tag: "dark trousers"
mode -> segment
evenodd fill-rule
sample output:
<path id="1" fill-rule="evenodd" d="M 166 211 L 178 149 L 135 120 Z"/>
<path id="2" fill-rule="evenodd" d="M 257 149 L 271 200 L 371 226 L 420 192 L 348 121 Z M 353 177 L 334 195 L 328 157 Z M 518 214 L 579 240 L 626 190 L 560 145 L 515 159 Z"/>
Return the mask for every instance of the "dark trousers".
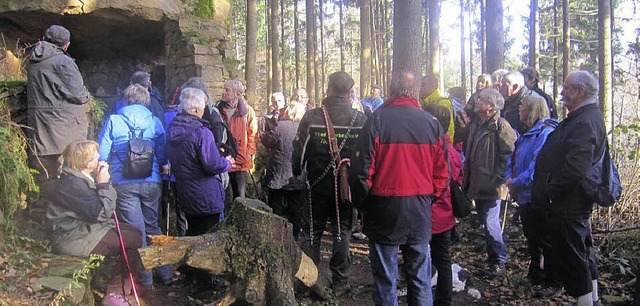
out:
<path id="1" fill-rule="evenodd" d="M 207 233 L 211 229 L 219 222 L 220 218 L 220 213 L 210 215 L 202 216 L 192 216 L 186 215 L 186 219 L 189 225 L 186 232 L 186 236 L 195 236 Z"/>
<path id="2" fill-rule="evenodd" d="M 303 240 L 301 243 L 301 248 L 318 266 L 320 259 L 320 246 L 323 233 L 326 229 L 328 219 L 331 223 L 331 230 L 333 235 L 332 250 L 332 256 L 329 265 L 332 272 L 333 286 L 335 288 L 346 286 L 348 282 L 348 273 L 351 263 L 350 259 L 349 246 L 351 235 L 352 209 L 349 205 L 343 204 L 339 204 L 339 219 L 337 223 L 335 195 L 323 195 L 312 192 L 312 202 L 310 207 L 309 203 L 304 203 L 302 211 L 303 212 L 302 221 Z M 338 225 L 340 229 L 340 241 L 338 241 L 337 230 Z"/>
<path id="3" fill-rule="evenodd" d="M 229 172 L 230 182 L 230 186 L 232 190 L 233 199 L 240 197 L 245 197 L 246 186 L 248 181 L 249 175 L 248 171 L 239 171 L 235 172 Z"/>
<path id="4" fill-rule="evenodd" d="M 176 223 L 176 236 L 185 236 L 188 225 L 187 220 L 184 213 L 180 208 L 178 200 L 178 196 L 175 181 L 162 180 L 162 187 L 161 206 L 163 220 L 161 226 L 169 236 L 171 224 L 167 224 L 167 218 L 171 215 L 169 210 L 171 206 L 174 208 L 176 216 L 175 225 Z"/>
<path id="5" fill-rule="evenodd" d="M 118 268 L 120 275 L 116 273 L 111 273 L 112 276 L 107 285 L 107 293 L 130 294 L 131 285 L 128 274 L 118 235 L 117 230 L 114 228 L 107 232 L 100 241 L 94 248 L 91 253 L 100 254 L 109 257 L 119 257 L 118 262 Z M 142 233 L 136 227 L 121 222 L 120 227 L 125 248 L 133 275 L 137 276 L 142 273 L 144 269 L 138 252 L 138 248 L 142 247 Z"/>
<path id="6" fill-rule="evenodd" d="M 436 234 L 433 234 L 430 242 L 432 263 L 438 272 L 437 284 L 434 299 L 434 305 L 451 305 L 452 299 L 452 280 L 451 257 L 450 253 L 451 231 L 449 230 L 444 232 Z"/>
<path id="7" fill-rule="evenodd" d="M 302 217 L 302 207 L 304 204 L 304 196 L 305 192 L 302 190 L 293 190 L 273 189 L 269 188 L 268 205 L 273 209 L 273 213 L 288 219 L 293 226 L 293 233 L 294 237 L 300 236 Z"/>
<path id="8" fill-rule="evenodd" d="M 526 203 L 519 206 L 519 212 L 522 224 L 523 232 L 527 240 L 527 244 L 530 261 L 528 276 L 534 283 L 544 283 L 556 287 L 561 285 L 557 274 L 557 268 L 553 266 L 557 263 L 551 248 L 549 235 L 554 235 L 548 231 L 547 221 L 544 212 L 541 208 L 533 206 L 533 203 Z M 544 256 L 544 268 L 539 267 L 542 256 Z"/>
<path id="9" fill-rule="evenodd" d="M 38 185 L 48 180 L 54 179 L 58 176 L 62 166 L 60 159 L 61 154 L 48 155 L 42 156 L 37 156 L 30 154 L 28 158 L 29 166 L 39 172 L 33 177 Z"/>
<path id="10" fill-rule="evenodd" d="M 592 280 L 597 279 L 598 275 L 595 253 L 593 247 L 590 218 L 586 217 L 564 218 L 554 214 L 549 214 L 548 219 L 548 228 L 553 235 L 550 235 L 551 249 L 554 253 L 557 260 L 554 265 L 554 268 L 558 269 L 558 276 L 567 292 L 571 296 L 578 297 L 586 294 L 592 292 Z"/>

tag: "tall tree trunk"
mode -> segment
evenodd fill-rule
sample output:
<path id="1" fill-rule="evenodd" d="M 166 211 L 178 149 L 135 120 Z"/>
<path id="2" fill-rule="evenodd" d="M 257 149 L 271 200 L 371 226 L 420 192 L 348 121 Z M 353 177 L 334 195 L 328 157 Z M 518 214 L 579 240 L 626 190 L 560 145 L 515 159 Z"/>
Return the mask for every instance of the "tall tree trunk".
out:
<path id="1" fill-rule="evenodd" d="M 473 16 L 473 11 L 472 0 L 467 0 L 469 16 L 469 30 L 470 34 L 469 39 L 469 71 L 470 75 L 469 82 L 469 87 L 470 93 L 473 93 L 475 87 L 474 86 L 475 83 L 474 74 L 473 60 L 474 54 L 473 44 L 474 38 L 473 40 L 472 23 L 474 18 L 472 18 Z"/>
<path id="2" fill-rule="evenodd" d="M 371 83 L 378 83 L 378 69 L 379 67 L 378 62 L 377 39 L 377 17 L 375 13 L 377 0 L 376 1 L 372 1 L 371 5 L 370 18 L 370 28 L 372 39 L 371 37 L 372 51 L 372 70 L 371 75 L 372 73 L 372 78 Z"/>
<path id="3" fill-rule="evenodd" d="M 420 43 L 422 35 L 421 20 L 420 12 L 421 12 L 421 0 L 406 0 L 400 5 L 394 5 L 393 28 L 394 28 L 393 43 L 394 48 L 393 57 L 393 72 L 398 71 L 401 69 L 409 69 L 418 74 L 421 68 L 421 64 L 422 44 Z"/>
<path id="4" fill-rule="evenodd" d="M 315 105 L 320 105 L 323 97 L 324 97 L 324 89 L 321 85 L 324 80 L 322 80 L 321 69 L 319 62 L 319 58 L 318 37 L 318 32 L 315 27 L 313 33 L 314 51 L 314 60 L 315 90 L 316 94 L 314 102 Z M 317 8 L 314 4 L 314 25 L 317 24 Z"/>
<path id="5" fill-rule="evenodd" d="M 502 0 L 486 0 L 486 41 L 487 71 L 492 72 L 499 69 L 504 68 L 504 39 L 503 16 L 503 11 Z"/>
<path id="6" fill-rule="evenodd" d="M 316 99 L 315 82 L 315 43 L 314 39 L 315 25 L 315 9 L 314 0 L 306 0 L 305 5 L 306 3 L 306 47 L 307 51 L 306 56 L 307 56 L 306 65 L 307 74 L 306 89 L 311 103 L 315 103 Z"/>
<path id="7" fill-rule="evenodd" d="M 390 25 L 392 9 L 391 6 L 391 1 L 387 0 L 385 2 L 385 14 L 384 18 L 385 24 L 385 72 L 386 75 L 385 78 L 385 89 L 387 85 L 388 86 L 391 75 L 392 67 L 392 55 L 391 42 L 392 36 L 391 29 L 394 28 Z M 421 73 L 417 71 L 416 73 Z"/>
<path id="8" fill-rule="evenodd" d="M 558 94 L 558 60 L 559 56 L 558 49 L 559 51 L 558 28 L 558 0 L 553 0 L 553 76 L 552 80 L 553 84 L 553 100 L 557 108 Z"/>
<path id="9" fill-rule="evenodd" d="M 300 53 L 299 46 L 300 42 L 299 27 L 299 22 L 298 15 L 299 17 L 298 6 L 298 0 L 293 0 L 294 6 L 294 47 L 295 69 L 295 88 L 301 88 L 300 71 Z"/>
<path id="10" fill-rule="evenodd" d="M 441 85 L 443 80 L 440 76 L 441 69 L 440 60 L 440 37 L 439 33 L 440 7 L 440 0 L 432 0 L 428 2 L 429 4 L 429 36 L 430 58 L 429 57 L 430 65 L 430 71 L 428 71 L 428 74 L 436 76 L 440 81 L 438 87 L 439 88 L 443 87 Z"/>
<path id="11" fill-rule="evenodd" d="M 287 56 L 285 46 L 285 14 L 284 9 L 285 5 L 284 0 L 282 2 L 280 5 L 280 23 L 281 35 L 280 39 L 281 45 L 280 43 L 281 55 L 281 60 L 282 86 L 281 90 L 287 97 L 287 81 L 286 74 L 287 76 L 286 66 L 286 62 Z"/>
<path id="12" fill-rule="evenodd" d="M 464 92 L 466 93 L 466 69 L 465 38 L 465 13 L 464 15 L 465 10 L 464 8 L 465 4 L 465 0 L 460 0 L 459 5 L 460 3 L 460 50 L 461 50 L 460 54 L 460 58 L 461 76 L 460 83 L 462 87 Z"/>
<path id="13" fill-rule="evenodd" d="M 529 66 L 537 70 L 539 69 L 538 64 L 538 37 L 537 33 L 538 27 L 538 0 L 531 0 L 530 3 L 529 29 Z"/>
<path id="14" fill-rule="evenodd" d="M 280 58 L 279 45 L 279 28 L 278 30 L 279 22 L 279 0 L 270 0 L 270 14 L 271 12 L 270 25 L 271 31 L 269 32 L 270 36 L 272 71 L 271 86 L 273 92 L 280 92 L 281 90 L 280 74 L 281 74 L 279 62 Z"/>
<path id="15" fill-rule="evenodd" d="M 256 100 L 257 76 L 257 68 L 256 64 L 257 60 L 257 0 L 247 0 L 247 8 L 246 17 L 247 21 L 246 28 L 246 41 L 245 64 L 245 77 L 247 88 L 247 98 L 250 105 L 255 106 Z"/>
<path id="16" fill-rule="evenodd" d="M 325 34 L 324 30 L 324 4 L 323 6 L 324 1 L 320 0 L 319 2 L 320 36 L 320 56 L 318 57 L 320 62 L 320 71 L 321 75 L 320 82 L 320 88 L 324 94 L 325 86 L 326 75 L 325 54 L 325 49 L 324 38 Z"/>
<path id="17" fill-rule="evenodd" d="M 265 17 L 266 39 L 266 46 L 265 51 L 266 61 L 265 59 L 266 67 L 266 74 L 268 82 L 266 85 L 267 97 L 266 105 L 269 105 L 269 98 L 273 92 L 273 87 L 271 81 L 273 77 L 272 62 L 272 58 L 271 54 L 273 49 L 271 45 L 272 44 L 271 40 L 271 36 L 270 34 L 272 30 L 270 21 L 271 17 L 270 6 L 268 0 L 265 0 Z"/>
<path id="18" fill-rule="evenodd" d="M 599 86 L 599 107 L 604 115 L 605 127 L 608 132 L 613 128 L 612 108 L 612 100 L 611 59 L 612 55 L 611 50 L 611 42 L 612 38 L 611 33 L 611 5 L 610 0 L 598 0 L 598 31 L 599 35 L 598 46 Z"/>
<path id="19" fill-rule="evenodd" d="M 430 0 L 425 0 L 423 3 L 422 10 L 423 18 L 422 18 L 424 33 L 423 31 L 422 38 L 423 57 L 424 59 L 423 64 L 424 66 L 423 71 L 419 74 L 429 74 L 431 70 L 431 54 L 430 39 L 429 37 L 431 29 L 429 25 L 429 8 L 428 1 Z"/>
<path id="20" fill-rule="evenodd" d="M 493 71 L 488 71 L 487 62 L 487 33 L 486 10 L 486 0 L 479 0 L 481 7 L 481 37 L 480 41 L 481 59 L 481 73 L 487 73 L 487 72 L 491 73 Z"/>
<path id="21" fill-rule="evenodd" d="M 340 49 L 340 70 L 342 71 L 346 71 L 345 68 L 345 46 L 344 25 L 343 18 L 344 20 L 343 9 L 343 1 L 345 0 L 339 0 L 339 21 Z"/>
<path id="22" fill-rule="evenodd" d="M 360 66 L 360 96 L 364 97 L 367 92 L 366 90 L 371 84 L 371 39 L 370 22 L 371 0 L 360 0 L 360 41 L 361 45 Z"/>
<path id="23" fill-rule="evenodd" d="M 562 32 L 563 40 L 562 44 L 563 60 L 563 72 L 562 76 L 563 82 L 567 76 L 570 71 L 570 60 L 569 56 L 570 44 L 569 11 L 570 9 L 569 4 L 569 0 L 563 0 L 563 16 L 562 14 L 563 21 Z M 562 107 L 562 118 L 566 118 L 566 108 Z"/>

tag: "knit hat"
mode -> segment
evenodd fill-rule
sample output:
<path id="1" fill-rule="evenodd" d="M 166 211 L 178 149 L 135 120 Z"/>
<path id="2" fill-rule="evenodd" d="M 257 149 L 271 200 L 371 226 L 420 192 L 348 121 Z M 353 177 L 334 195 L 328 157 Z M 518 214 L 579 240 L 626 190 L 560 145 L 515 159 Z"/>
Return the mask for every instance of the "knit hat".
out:
<path id="1" fill-rule="evenodd" d="M 382 87 L 379 85 L 372 85 L 371 87 L 372 89 L 376 89 L 380 91 L 381 93 L 382 91 Z"/>
<path id="2" fill-rule="evenodd" d="M 54 44 L 61 47 L 65 45 L 66 43 L 70 41 L 70 32 L 65 28 L 61 26 L 57 25 L 51 25 L 45 32 L 45 40 Z"/>

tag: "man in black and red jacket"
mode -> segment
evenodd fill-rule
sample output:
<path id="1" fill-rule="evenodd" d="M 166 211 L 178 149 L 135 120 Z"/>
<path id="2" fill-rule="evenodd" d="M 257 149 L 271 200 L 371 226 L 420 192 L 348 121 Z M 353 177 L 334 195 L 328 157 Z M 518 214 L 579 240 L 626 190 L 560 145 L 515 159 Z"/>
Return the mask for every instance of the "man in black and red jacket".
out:
<path id="1" fill-rule="evenodd" d="M 303 220 L 302 224 L 303 238 L 301 245 L 302 250 L 318 265 L 320 258 L 320 240 L 326 227 L 327 220 L 331 220 L 334 233 L 332 257 L 330 263 L 330 268 L 332 272 L 332 287 L 337 296 L 349 291 L 348 280 L 348 271 L 351 264 L 349 252 L 349 244 L 351 236 L 352 218 L 352 207 L 348 204 L 340 203 L 336 206 L 336 196 L 335 181 L 333 169 L 330 165 L 332 159 L 327 138 L 327 131 L 322 107 L 307 111 L 299 125 L 297 135 L 293 143 L 292 164 L 292 171 L 294 176 L 300 176 L 306 170 L 307 178 L 311 188 L 311 204 L 303 205 Z M 341 159 L 353 157 L 356 142 L 361 132 L 366 116 L 351 107 L 351 102 L 348 97 L 351 89 L 354 85 L 354 80 L 346 72 L 335 72 L 329 76 L 327 96 L 322 103 L 326 108 L 333 125 L 338 146 L 341 147 L 340 154 Z M 308 220 L 310 215 L 314 220 Z"/>
<path id="2" fill-rule="evenodd" d="M 366 122 L 357 144 L 350 175 L 354 203 L 364 210 L 364 231 L 370 240 L 371 267 L 375 284 L 374 299 L 376 305 L 397 305 L 396 284 L 398 265 L 398 249 L 402 250 L 405 266 L 407 270 L 408 294 L 407 298 L 410 305 L 431 305 L 431 263 L 429 245 L 431 237 L 431 204 L 435 197 L 442 195 L 447 183 L 448 171 L 444 153 L 443 129 L 433 116 L 421 109 L 418 100 L 420 79 L 411 71 L 401 70 L 393 74 L 390 87 L 390 98 Z"/>

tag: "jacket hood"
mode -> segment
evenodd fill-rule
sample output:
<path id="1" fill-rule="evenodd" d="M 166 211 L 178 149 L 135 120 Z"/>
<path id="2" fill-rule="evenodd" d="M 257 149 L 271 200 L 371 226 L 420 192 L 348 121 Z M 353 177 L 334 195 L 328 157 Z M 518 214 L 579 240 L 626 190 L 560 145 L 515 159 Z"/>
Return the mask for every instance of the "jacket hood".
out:
<path id="1" fill-rule="evenodd" d="M 341 106 L 345 108 L 351 108 L 351 104 L 350 100 L 345 97 L 339 96 L 330 96 L 325 98 L 322 102 L 322 104 L 332 108 L 332 107 Z"/>
<path id="2" fill-rule="evenodd" d="M 247 115 L 248 112 L 247 103 L 244 99 L 240 98 L 236 107 L 236 111 L 234 112 L 233 116 L 243 116 Z M 218 103 L 218 109 L 221 113 L 223 109 L 227 107 L 228 103 L 225 101 L 220 100 Z"/>
<path id="3" fill-rule="evenodd" d="M 392 106 L 412 106 L 420 109 L 420 105 L 417 100 L 407 97 L 402 96 L 404 97 L 398 97 L 391 100 L 387 100 L 383 105 L 382 108 L 384 108 Z"/>
<path id="4" fill-rule="evenodd" d="M 149 122 L 153 122 L 153 115 L 149 109 L 145 106 L 140 104 L 134 104 L 130 105 L 127 105 L 121 108 L 117 112 L 117 114 L 122 116 L 127 124 L 131 127 L 135 127 L 146 126 Z"/>
<path id="5" fill-rule="evenodd" d="M 93 181 L 90 179 L 84 174 L 81 171 L 73 169 L 67 166 L 63 166 L 61 170 L 61 174 L 64 175 L 69 175 L 77 177 L 82 179 L 87 182 L 88 186 L 92 189 L 95 189 L 96 187 L 95 181 Z"/>
<path id="6" fill-rule="evenodd" d="M 183 113 L 179 113 L 174 119 L 167 133 L 167 137 L 170 142 L 178 141 L 182 141 L 191 136 L 198 129 L 205 125 L 201 119 L 194 115 Z"/>
<path id="7" fill-rule="evenodd" d="M 32 62 L 41 62 L 52 57 L 56 55 L 63 54 L 67 54 L 60 47 L 51 43 L 44 41 L 40 41 L 33 46 L 30 54 L 29 59 Z"/>

